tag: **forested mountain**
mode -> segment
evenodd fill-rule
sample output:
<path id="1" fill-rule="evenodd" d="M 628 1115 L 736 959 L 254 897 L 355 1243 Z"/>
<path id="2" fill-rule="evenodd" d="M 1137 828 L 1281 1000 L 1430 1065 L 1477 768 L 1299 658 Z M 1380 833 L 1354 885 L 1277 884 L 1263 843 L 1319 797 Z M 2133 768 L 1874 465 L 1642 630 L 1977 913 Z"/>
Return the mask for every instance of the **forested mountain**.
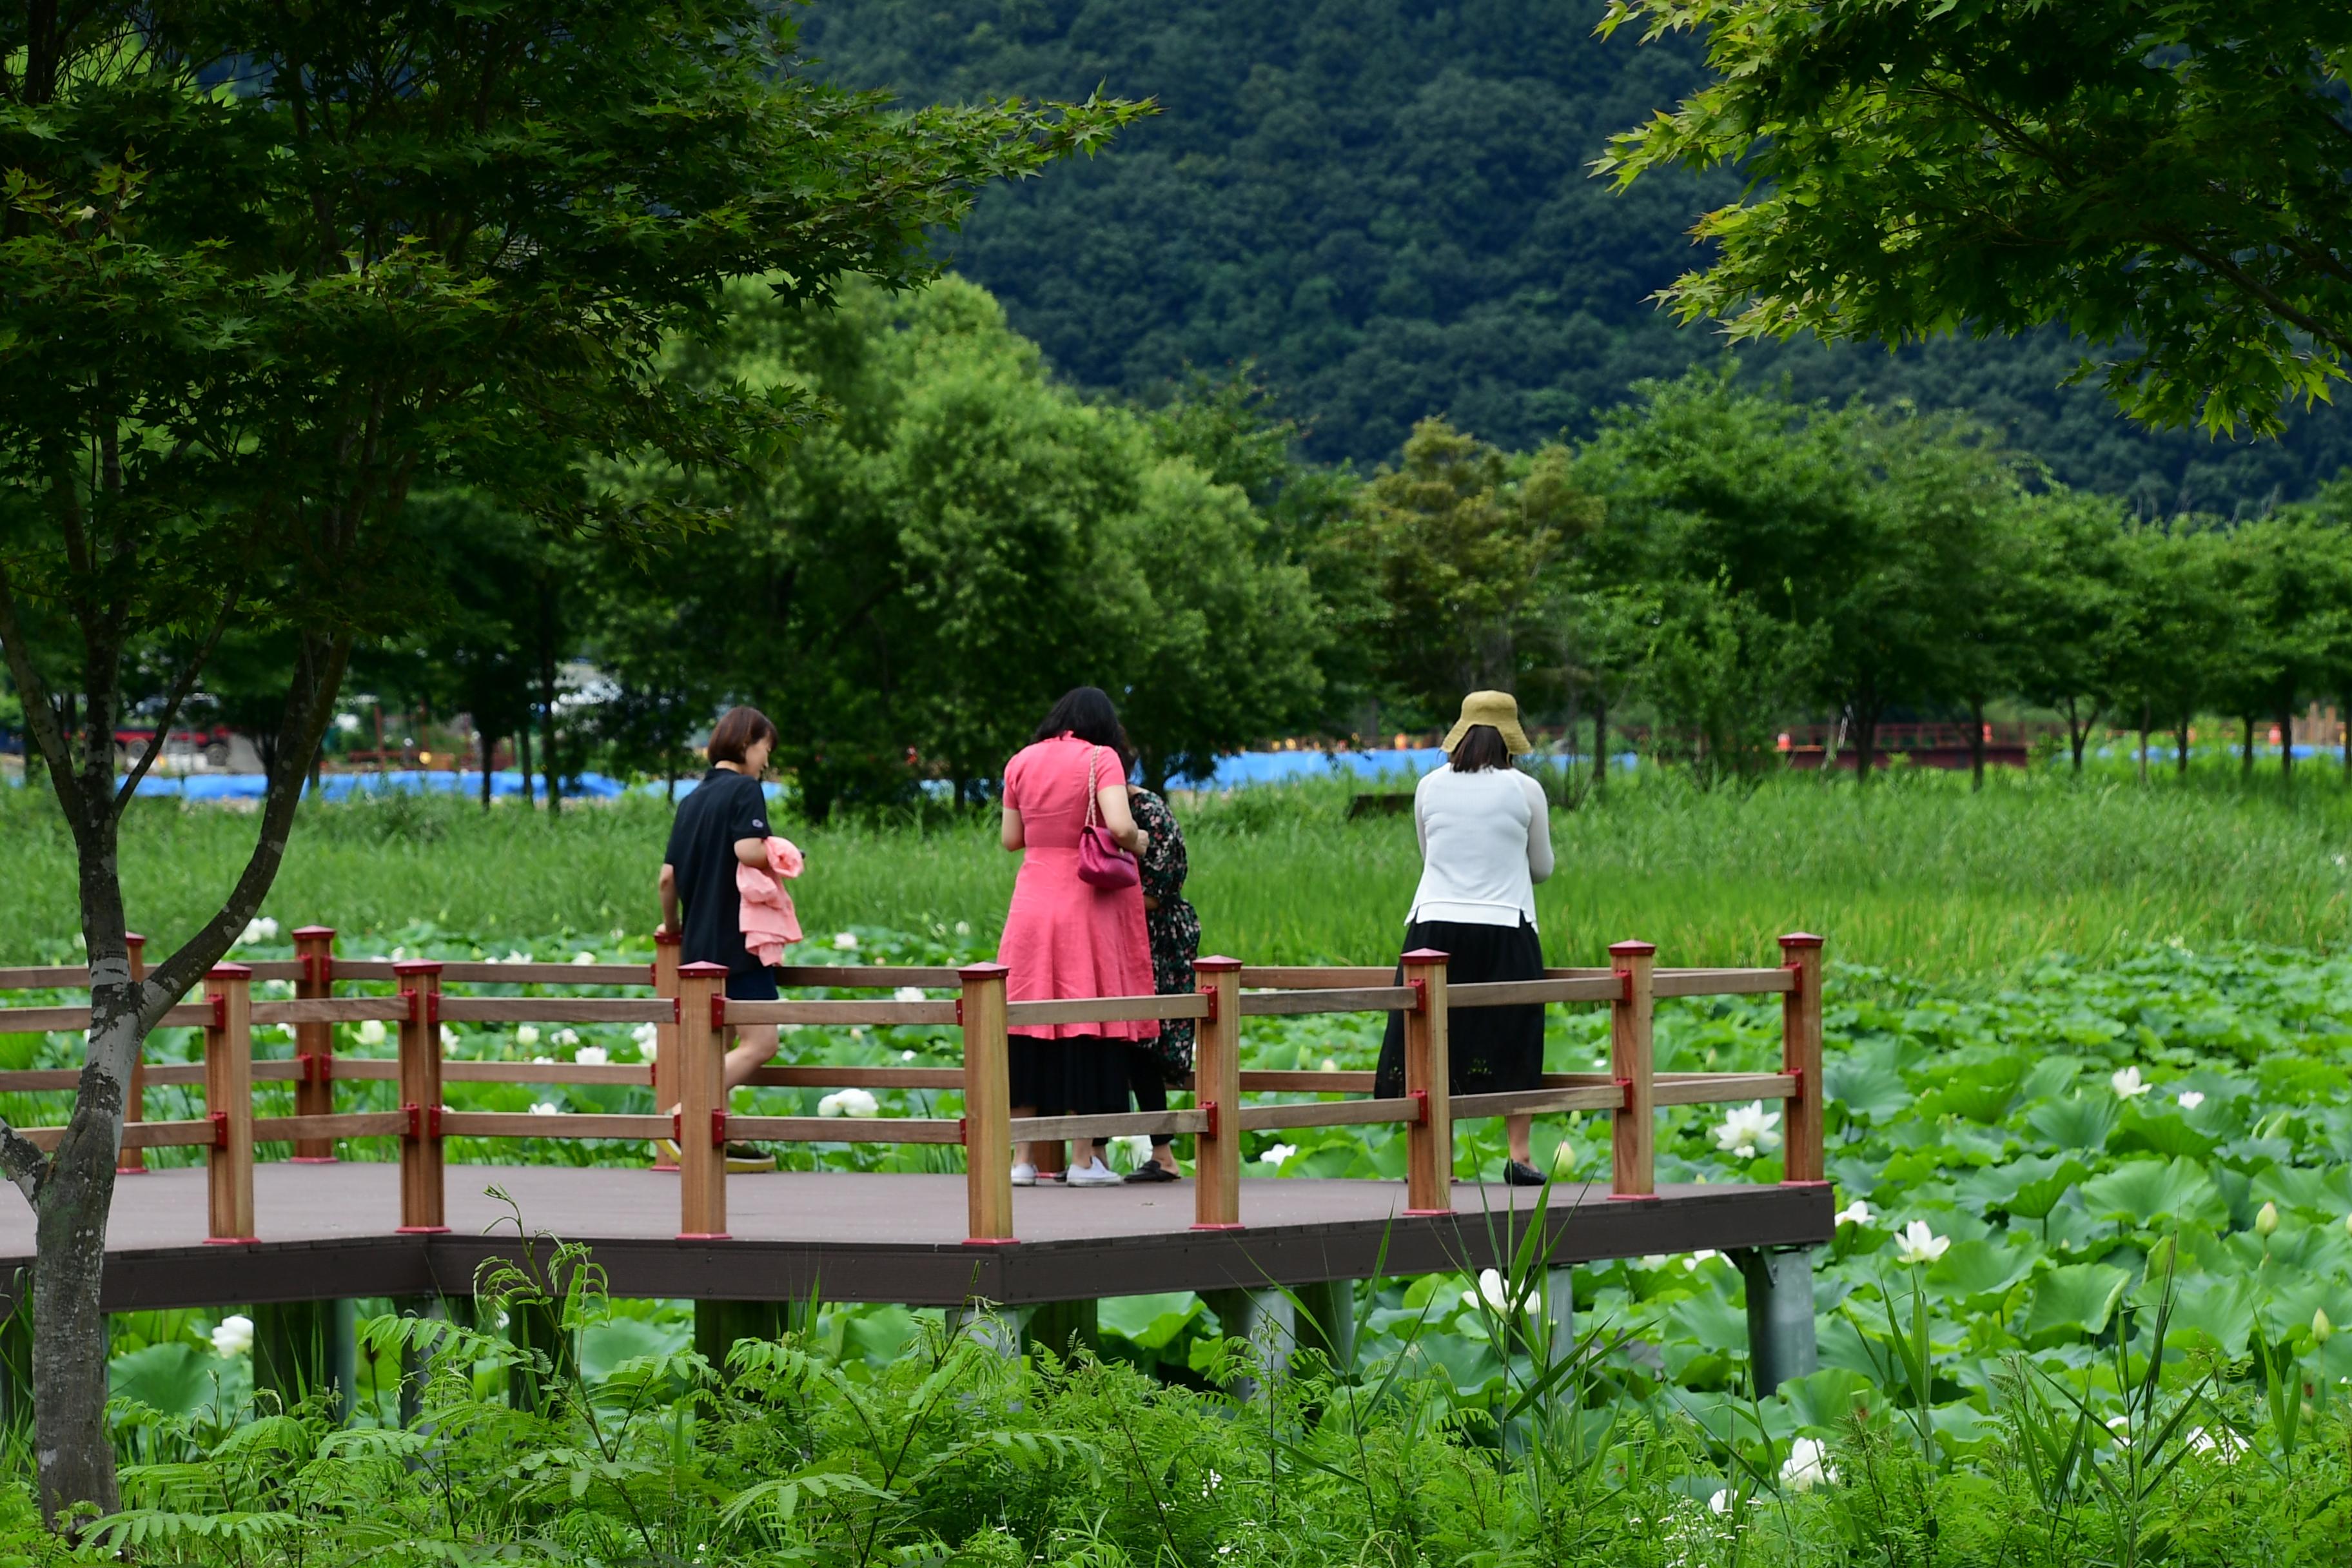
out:
<path id="1" fill-rule="evenodd" d="M 1185 370 L 1254 362 L 1322 459 L 1392 459 L 1415 419 L 1433 412 L 1507 447 L 1591 430 L 1593 411 L 1622 401 L 1629 384 L 1724 353 L 1711 328 L 1675 329 L 1646 298 L 1693 260 L 1686 231 L 1696 213 L 1737 192 L 1736 174 L 1647 182 L 1622 197 L 1585 173 L 1608 136 L 1675 100 L 1704 68 L 1693 40 L 1597 39 L 1600 0 L 828 0 L 803 14 L 807 47 L 837 79 L 924 102 L 1011 95 L 1157 97 L 1165 110 L 1100 157 L 984 196 L 963 234 L 944 240 L 955 266 L 992 290 L 1059 372 L 1088 386 L 1147 398 Z M 2198 434 L 2148 435 L 2113 416 L 2096 388 L 2060 386 L 2076 356 L 2056 334 L 2020 341 L 1938 342 L 1897 353 L 1802 345 L 1742 350 L 1746 375 L 1790 378 L 1801 396 L 1897 398 L 1977 410 L 2074 485 L 2130 495 L 2144 512 L 2256 510 L 2272 498 L 2296 499 L 2352 460 L 2352 419 L 2332 408 L 2300 416 L 2284 444 L 2216 443 Z"/>

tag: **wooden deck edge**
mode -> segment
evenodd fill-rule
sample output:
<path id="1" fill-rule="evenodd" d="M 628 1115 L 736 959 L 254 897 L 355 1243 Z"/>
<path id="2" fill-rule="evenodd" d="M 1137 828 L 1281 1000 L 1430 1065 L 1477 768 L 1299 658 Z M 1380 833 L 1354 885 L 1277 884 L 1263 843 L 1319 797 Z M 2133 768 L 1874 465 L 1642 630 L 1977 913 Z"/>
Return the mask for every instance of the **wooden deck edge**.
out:
<path id="1" fill-rule="evenodd" d="M 1178 1290 L 1309 1283 L 1383 1274 L 1399 1277 L 1496 1267 L 1511 1256 L 1533 1212 L 1457 1207 L 1452 1215 L 1407 1216 L 1400 1184 L 1393 1215 L 1202 1233 L 1181 1228 L 1139 1236 L 1074 1238 L 978 1249 L 952 1243 L 737 1240 L 715 1243 L 644 1237 L 582 1238 L 614 1296 L 756 1300 L 893 1301 L 918 1306 L 959 1306 L 976 1300 L 1005 1305 Z M 107 1311 L 234 1305 L 347 1297 L 465 1294 L 484 1261 L 520 1257 L 526 1244 L 511 1234 L 377 1237 L 140 1249 L 110 1253 L 102 1300 Z M 1826 1243 L 1834 1233 L 1833 1205 L 1827 1187 L 1727 1185 L 1670 1190 L 1654 1202 L 1618 1203 L 1602 1194 L 1548 1210 L 1550 1259 L 1556 1266 L 1653 1254 Z M 27 1258 L 0 1258 L 0 1300 L 11 1304 L 26 1284 Z M 1456 1193 L 1457 1205 L 1475 1202 L 1476 1188 Z M 550 1244 L 541 1237 L 530 1243 L 543 1258 Z"/>

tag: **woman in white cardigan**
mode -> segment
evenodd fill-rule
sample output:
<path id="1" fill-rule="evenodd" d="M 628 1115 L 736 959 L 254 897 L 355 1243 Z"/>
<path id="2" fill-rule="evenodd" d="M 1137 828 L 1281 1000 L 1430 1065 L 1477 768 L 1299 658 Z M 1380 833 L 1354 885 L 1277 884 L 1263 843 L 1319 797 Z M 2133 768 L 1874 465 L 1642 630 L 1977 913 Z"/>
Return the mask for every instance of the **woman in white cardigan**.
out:
<path id="1" fill-rule="evenodd" d="M 1444 741 L 1450 762 L 1422 778 L 1415 791 L 1414 818 L 1425 867 L 1408 917 L 1404 951 L 1426 948 L 1447 952 L 1449 984 L 1540 979 L 1544 968 L 1532 889 L 1554 869 L 1546 796 L 1537 780 L 1511 765 L 1512 757 L 1531 751 L 1511 694 L 1482 690 L 1465 697 L 1459 720 Z M 1545 1013 L 1540 1004 L 1459 1010 L 1450 1015 L 1450 1093 L 1463 1094 L 1527 1090 L 1540 1087 Z M 1379 1061 L 1375 1094 L 1391 1099 L 1404 1093 L 1402 1015 L 1391 1013 Z M 1540 1186 L 1546 1178 L 1532 1166 L 1530 1115 L 1507 1116 L 1508 1184 Z"/>

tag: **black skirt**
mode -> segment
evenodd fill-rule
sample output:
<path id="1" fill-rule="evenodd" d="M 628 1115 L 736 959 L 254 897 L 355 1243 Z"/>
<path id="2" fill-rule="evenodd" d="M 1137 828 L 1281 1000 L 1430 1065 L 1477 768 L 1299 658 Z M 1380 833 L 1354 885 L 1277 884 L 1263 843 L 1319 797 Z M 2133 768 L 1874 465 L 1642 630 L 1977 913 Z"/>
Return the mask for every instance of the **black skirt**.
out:
<path id="1" fill-rule="evenodd" d="M 1449 1010 L 1449 1093 L 1461 1094 L 1528 1090 L 1541 1087 L 1545 1010 L 1540 1004 Z M 1544 963 L 1538 930 L 1523 920 L 1517 928 L 1453 921 L 1416 921 L 1408 925 L 1403 950 L 1430 949 L 1448 953 L 1448 985 L 1541 979 Z M 1395 1099 L 1405 1094 L 1403 1014 L 1391 1013 L 1376 1072 L 1375 1096 Z M 1400 963 L 1395 983 L 1403 984 Z"/>
<path id="2" fill-rule="evenodd" d="M 1131 1042 L 1097 1037 L 1040 1037 L 1015 1034 L 1008 1038 L 1008 1072 L 1011 1106 L 1032 1108 L 1040 1116 L 1085 1115 L 1123 1112 L 1129 1109 Z"/>

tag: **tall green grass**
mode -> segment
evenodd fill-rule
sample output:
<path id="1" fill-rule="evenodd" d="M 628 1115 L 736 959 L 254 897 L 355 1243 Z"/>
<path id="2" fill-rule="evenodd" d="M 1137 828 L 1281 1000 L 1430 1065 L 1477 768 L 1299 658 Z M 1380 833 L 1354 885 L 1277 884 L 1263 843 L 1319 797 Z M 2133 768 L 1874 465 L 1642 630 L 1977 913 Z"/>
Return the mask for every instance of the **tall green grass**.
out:
<path id="1" fill-rule="evenodd" d="M 1595 963 L 1608 942 L 1634 936 L 1658 942 L 1665 963 L 1759 963 L 1779 932 L 1803 928 L 1829 935 L 1837 959 L 1938 978 L 1984 974 L 2053 949 L 2095 957 L 2154 938 L 2243 938 L 2329 949 L 2352 927 L 2352 799 L 2330 769 L 2313 769 L 2288 788 L 2218 765 L 2145 784 L 2116 763 L 2080 782 L 2053 772 L 1996 773 L 1980 795 L 1960 776 L 1900 771 L 1858 790 L 1851 780 L 1778 779 L 1750 794 L 1701 794 L 1663 772 L 1613 781 L 1606 801 L 1554 815 L 1559 868 L 1538 900 L 1547 950 L 1556 963 Z M 487 938 L 649 928 L 669 810 L 656 800 L 567 809 L 556 821 L 513 808 L 401 799 L 306 808 L 266 911 L 288 925 L 316 921 L 352 931 L 398 930 L 420 921 Z M 1347 785 L 1322 782 L 1180 802 L 1207 947 L 1262 962 L 1380 961 L 1393 956 L 1419 867 L 1408 816 L 1346 820 Z M 810 852 L 795 897 L 812 932 L 866 925 L 920 930 L 965 923 L 985 937 L 999 926 L 1016 868 L 984 814 L 876 826 L 793 824 L 779 825 Z M 132 923 L 163 942 L 182 937 L 217 902 L 250 848 L 253 818 L 229 810 L 143 802 L 131 815 L 122 858 Z M 79 929 L 71 847 L 52 808 L 30 791 L 0 791 L 0 839 L 8 867 L 0 896 L 0 958 L 66 955 Z"/>

